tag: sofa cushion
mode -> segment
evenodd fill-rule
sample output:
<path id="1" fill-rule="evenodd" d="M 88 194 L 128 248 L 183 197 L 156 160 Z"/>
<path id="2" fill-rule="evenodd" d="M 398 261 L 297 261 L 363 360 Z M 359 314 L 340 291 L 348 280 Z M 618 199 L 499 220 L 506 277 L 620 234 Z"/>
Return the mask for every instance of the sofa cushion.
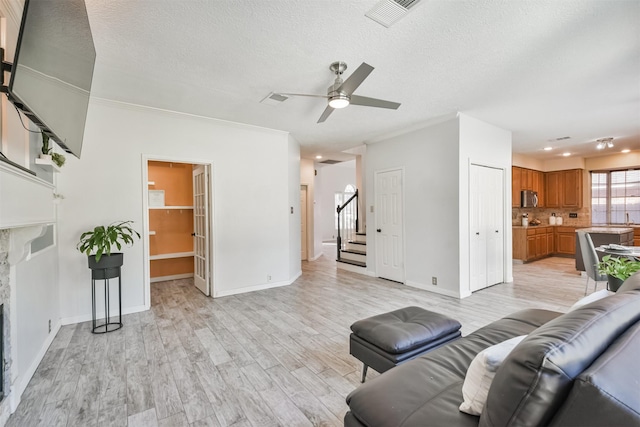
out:
<path id="1" fill-rule="evenodd" d="M 515 348 L 499 369 L 492 384 L 486 404 L 480 419 L 480 427 L 519 425 L 547 425 L 568 395 L 574 380 L 622 334 L 640 319 L 640 290 L 634 289 L 629 291 L 616 294 L 569 312 L 545 324 L 532 333 Z"/>
<path id="2" fill-rule="evenodd" d="M 458 407 L 462 401 L 462 387 L 469 364 L 479 352 L 492 345 L 520 335 L 528 334 L 539 326 L 560 315 L 560 313 L 543 310 L 524 310 L 501 319 L 464 337 L 399 366 L 361 385 L 346 398 L 351 410 L 345 418 L 345 425 L 350 426 L 358 425 L 384 427 L 439 425 L 464 426 L 477 426 L 478 417 L 459 412 Z"/>
<path id="3" fill-rule="evenodd" d="M 606 289 L 602 289 L 602 290 L 592 293 L 582 298 L 572 305 L 569 310 L 573 310 L 580 307 L 610 296 L 614 294 L 614 292 L 609 291 Z"/>
<path id="4" fill-rule="evenodd" d="M 552 425 L 557 426 L 578 425 L 583 427 L 590 426 L 640 426 L 640 370 L 637 365 L 640 352 L 640 321 L 632 327 L 607 349 L 608 350 L 576 379 L 569 395 L 562 407 L 552 421 Z"/>
<path id="5" fill-rule="evenodd" d="M 464 400 L 458 409 L 463 412 L 473 415 L 480 415 L 485 404 L 490 386 L 497 370 L 515 346 L 527 336 L 521 335 L 491 346 L 477 354 L 471 363 L 465 377 L 462 390 Z"/>

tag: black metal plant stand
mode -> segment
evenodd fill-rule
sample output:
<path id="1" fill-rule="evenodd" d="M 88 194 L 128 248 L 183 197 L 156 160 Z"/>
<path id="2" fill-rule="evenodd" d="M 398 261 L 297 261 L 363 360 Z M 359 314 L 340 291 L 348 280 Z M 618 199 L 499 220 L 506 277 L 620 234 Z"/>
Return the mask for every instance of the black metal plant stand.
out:
<path id="1" fill-rule="evenodd" d="M 119 329 L 123 326 L 122 319 L 121 280 L 121 276 L 122 254 L 112 254 L 108 259 L 106 255 L 101 258 L 100 263 L 95 264 L 95 259 L 89 258 L 89 265 L 91 269 L 92 277 L 92 333 L 97 334 L 101 334 L 115 331 Z M 117 322 L 111 321 L 110 310 L 110 279 L 118 278 L 118 307 Z M 103 280 L 104 290 L 104 306 L 105 312 L 104 323 L 97 325 L 96 292 L 96 286 L 97 282 Z"/>

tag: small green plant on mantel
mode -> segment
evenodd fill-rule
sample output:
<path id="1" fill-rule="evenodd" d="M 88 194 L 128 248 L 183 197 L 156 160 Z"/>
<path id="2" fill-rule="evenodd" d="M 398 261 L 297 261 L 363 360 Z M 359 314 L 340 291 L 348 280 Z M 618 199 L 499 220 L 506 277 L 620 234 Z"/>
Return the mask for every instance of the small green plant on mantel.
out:
<path id="1" fill-rule="evenodd" d="M 629 277 L 640 270 L 640 261 L 627 257 L 618 257 L 610 255 L 605 255 L 602 259 L 602 261 L 597 264 L 598 271 L 602 274 L 606 274 L 609 278 L 609 283 L 611 291 L 616 291 L 619 286 Z M 617 281 L 611 281 L 612 277 L 620 280 Z M 612 282 L 618 282 L 615 284 Z"/>
<path id="2" fill-rule="evenodd" d="M 131 227 L 132 221 L 115 222 L 107 226 L 96 226 L 93 230 L 85 232 L 81 235 L 77 248 L 81 252 L 89 256 L 94 254 L 97 263 L 103 255 L 111 255 L 112 246 L 115 246 L 120 251 L 123 245 L 131 246 L 134 241 L 134 237 L 140 238 L 140 234 Z"/>
<path id="3" fill-rule="evenodd" d="M 46 156 L 51 156 L 51 161 L 59 167 L 63 166 L 66 160 L 65 156 L 59 153 L 52 152 L 52 148 L 49 143 L 50 138 L 43 130 L 41 133 L 43 142 L 41 150 L 42 154 Z"/>

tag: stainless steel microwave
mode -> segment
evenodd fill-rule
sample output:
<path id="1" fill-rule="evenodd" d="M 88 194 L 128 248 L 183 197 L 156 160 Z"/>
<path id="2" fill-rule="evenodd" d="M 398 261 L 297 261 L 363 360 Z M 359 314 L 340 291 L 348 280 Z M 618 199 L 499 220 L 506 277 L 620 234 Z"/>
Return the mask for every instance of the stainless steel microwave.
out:
<path id="1" fill-rule="evenodd" d="M 521 193 L 521 207 L 526 208 L 537 207 L 538 205 L 538 197 L 537 192 L 529 190 L 522 190 Z"/>

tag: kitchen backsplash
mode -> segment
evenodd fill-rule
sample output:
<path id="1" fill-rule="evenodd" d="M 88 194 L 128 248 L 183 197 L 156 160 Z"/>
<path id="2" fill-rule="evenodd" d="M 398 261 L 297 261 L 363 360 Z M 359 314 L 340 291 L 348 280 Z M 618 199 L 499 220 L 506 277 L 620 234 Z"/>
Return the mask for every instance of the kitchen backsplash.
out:
<path id="1" fill-rule="evenodd" d="M 591 211 L 590 207 L 584 207 L 580 209 L 539 208 L 512 208 L 512 225 L 522 225 L 522 214 L 527 213 L 529 218 L 529 222 L 534 219 L 538 219 L 541 221 L 541 225 L 549 225 L 549 219 L 552 213 L 556 213 L 556 217 L 562 217 L 563 224 L 561 225 L 586 227 L 591 226 Z M 572 218 L 569 217 L 569 213 L 578 213 L 578 218 Z"/>

